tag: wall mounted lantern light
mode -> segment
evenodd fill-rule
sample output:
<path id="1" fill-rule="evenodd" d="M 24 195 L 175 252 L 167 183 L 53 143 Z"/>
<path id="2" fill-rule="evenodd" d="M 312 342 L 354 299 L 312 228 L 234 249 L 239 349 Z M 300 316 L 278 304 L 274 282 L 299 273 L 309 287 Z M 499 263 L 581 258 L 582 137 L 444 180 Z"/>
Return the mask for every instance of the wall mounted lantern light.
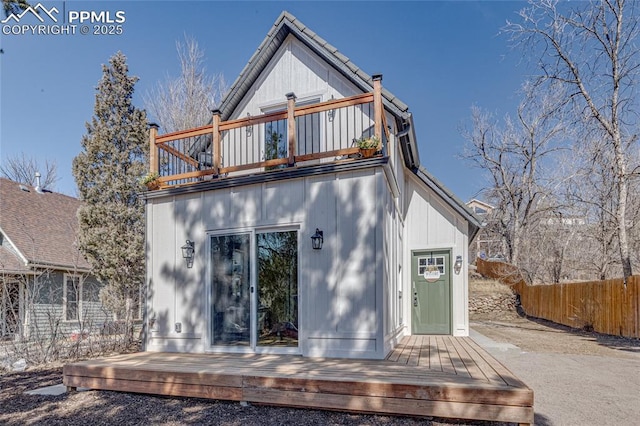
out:
<path id="1" fill-rule="evenodd" d="M 313 249 L 316 250 L 322 249 L 323 241 L 323 231 L 322 231 L 317 228 L 316 227 L 315 234 L 311 236 Z"/>
<path id="2" fill-rule="evenodd" d="M 458 255 L 456 258 L 454 265 L 454 270 L 455 274 L 459 274 L 461 270 L 462 266 L 462 256 Z"/>
<path id="3" fill-rule="evenodd" d="M 191 240 L 186 240 L 186 244 L 181 247 L 182 253 L 183 258 L 185 259 L 187 264 L 187 268 L 191 268 L 193 264 L 193 259 L 195 250 L 194 249 L 194 242 L 190 241 Z"/>
<path id="4" fill-rule="evenodd" d="M 335 115 L 335 111 L 334 109 L 330 109 L 327 114 L 328 120 L 329 122 L 333 122 Z M 334 100 L 334 96 L 332 94 L 331 99 L 332 100 Z"/>
<path id="5" fill-rule="evenodd" d="M 251 123 L 251 115 L 248 111 L 247 113 L 247 118 L 248 120 L 246 129 L 246 133 L 247 137 L 251 137 L 253 132 L 253 126 Z"/>

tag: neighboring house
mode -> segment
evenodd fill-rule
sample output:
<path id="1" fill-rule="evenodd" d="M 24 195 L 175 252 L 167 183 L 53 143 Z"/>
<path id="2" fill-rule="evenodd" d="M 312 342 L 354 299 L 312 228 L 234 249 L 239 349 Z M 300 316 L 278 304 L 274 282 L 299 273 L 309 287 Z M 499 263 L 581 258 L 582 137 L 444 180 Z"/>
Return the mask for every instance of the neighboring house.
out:
<path id="1" fill-rule="evenodd" d="M 147 219 L 147 351 L 266 353 L 290 353 L 308 356 L 383 358 L 407 334 L 442 334 L 465 336 L 469 333 L 467 268 L 468 248 L 481 223 L 462 203 L 420 165 L 412 115 L 405 104 L 381 87 L 381 76 L 371 77 L 289 13 L 283 12 L 235 82 L 208 126 L 159 136 L 155 127 L 151 127 L 151 170 L 160 172 L 160 189 L 145 192 Z M 371 158 L 362 158 L 353 140 L 374 135 L 380 137 L 379 153 Z"/>
<path id="2" fill-rule="evenodd" d="M 477 199 L 472 199 L 466 203 L 469 208 L 483 224 L 475 239 L 475 244 L 470 247 L 470 256 L 469 261 L 472 263 L 476 257 L 480 257 L 484 259 L 491 258 L 501 258 L 505 250 L 503 240 L 491 232 L 491 227 L 485 227 L 495 207 L 493 205 Z"/>
<path id="3" fill-rule="evenodd" d="M 479 217 L 485 216 L 491 214 L 494 208 L 491 204 L 475 199 L 471 199 L 467 204 L 468 208 L 475 214 Z"/>
<path id="4" fill-rule="evenodd" d="M 76 213 L 81 203 L 75 198 L 22 184 L 0 177 L 0 339 L 23 338 L 37 338 L 79 330 L 88 331 L 99 328 L 104 322 L 111 318 L 103 308 L 99 298 L 100 285 L 90 273 L 90 266 L 78 251 L 76 243 L 77 218 Z"/>

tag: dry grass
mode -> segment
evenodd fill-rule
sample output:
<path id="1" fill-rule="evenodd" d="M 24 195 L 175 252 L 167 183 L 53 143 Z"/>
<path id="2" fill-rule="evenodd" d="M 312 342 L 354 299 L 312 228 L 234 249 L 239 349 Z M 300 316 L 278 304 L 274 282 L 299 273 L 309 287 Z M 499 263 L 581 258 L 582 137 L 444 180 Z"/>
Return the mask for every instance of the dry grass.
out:
<path id="1" fill-rule="evenodd" d="M 477 294 L 481 295 L 496 294 L 512 294 L 511 288 L 495 279 L 485 278 L 469 277 L 469 292 L 471 296 Z"/>

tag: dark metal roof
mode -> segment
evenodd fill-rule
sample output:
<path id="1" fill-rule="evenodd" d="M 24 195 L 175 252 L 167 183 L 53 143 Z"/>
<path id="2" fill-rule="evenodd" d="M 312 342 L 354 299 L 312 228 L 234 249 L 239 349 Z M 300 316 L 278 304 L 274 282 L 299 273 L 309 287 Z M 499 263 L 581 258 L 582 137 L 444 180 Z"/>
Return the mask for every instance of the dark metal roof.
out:
<path id="1" fill-rule="evenodd" d="M 221 120 L 228 120 L 290 33 L 299 40 L 364 92 L 373 92 L 373 78 L 363 71 L 347 57 L 288 12 L 283 11 L 276 20 L 273 26 L 232 85 L 220 106 Z M 420 163 L 413 118 L 408 106 L 383 87 L 382 92 L 384 108 L 395 116 L 397 126 L 402 136 L 398 138 L 403 155 L 406 167 L 414 173 L 446 203 L 469 222 L 470 243 L 481 226 L 481 222 L 459 199 L 422 167 Z M 152 198 L 169 194 L 206 190 L 236 184 L 242 184 L 264 180 L 292 178 L 305 173 L 320 173 L 336 171 L 334 167 L 324 166 L 313 171 L 302 169 L 293 169 L 298 171 L 262 175 L 221 180 L 218 184 L 214 182 L 147 193 L 146 198 Z M 372 165 L 368 162 L 361 162 L 358 167 Z M 339 167 L 356 167 L 351 165 Z"/>
<path id="2" fill-rule="evenodd" d="M 373 78 L 358 67 L 343 54 L 307 27 L 290 13 L 283 11 L 256 51 L 252 56 L 231 87 L 221 104 L 220 108 L 222 120 L 228 120 L 256 80 L 289 34 L 293 35 L 347 78 L 364 92 L 371 92 L 373 88 Z M 384 106 L 397 117 L 405 120 L 408 116 L 408 106 L 402 102 L 384 87 L 382 93 Z"/>

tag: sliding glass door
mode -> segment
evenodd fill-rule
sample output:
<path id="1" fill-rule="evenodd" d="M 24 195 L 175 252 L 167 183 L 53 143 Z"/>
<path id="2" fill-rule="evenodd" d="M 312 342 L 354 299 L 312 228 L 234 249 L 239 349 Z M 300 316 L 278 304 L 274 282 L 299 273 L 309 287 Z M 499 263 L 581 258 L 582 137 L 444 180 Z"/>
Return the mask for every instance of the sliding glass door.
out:
<path id="1" fill-rule="evenodd" d="M 257 279 L 258 297 L 257 328 L 257 345 L 275 347 L 298 347 L 298 244 L 296 231 L 279 232 L 257 233 Z"/>
<path id="2" fill-rule="evenodd" d="M 212 347 L 245 347 L 249 350 L 268 351 L 284 348 L 288 351 L 298 346 L 298 232 L 294 230 L 216 235 L 210 236 L 211 268 L 211 323 L 210 334 Z"/>
<path id="3" fill-rule="evenodd" d="M 212 278 L 211 290 L 212 294 L 211 318 L 212 324 L 211 334 L 213 346 L 250 346 L 251 306 L 251 299 L 250 234 L 211 236 L 211 256 Z"/>

